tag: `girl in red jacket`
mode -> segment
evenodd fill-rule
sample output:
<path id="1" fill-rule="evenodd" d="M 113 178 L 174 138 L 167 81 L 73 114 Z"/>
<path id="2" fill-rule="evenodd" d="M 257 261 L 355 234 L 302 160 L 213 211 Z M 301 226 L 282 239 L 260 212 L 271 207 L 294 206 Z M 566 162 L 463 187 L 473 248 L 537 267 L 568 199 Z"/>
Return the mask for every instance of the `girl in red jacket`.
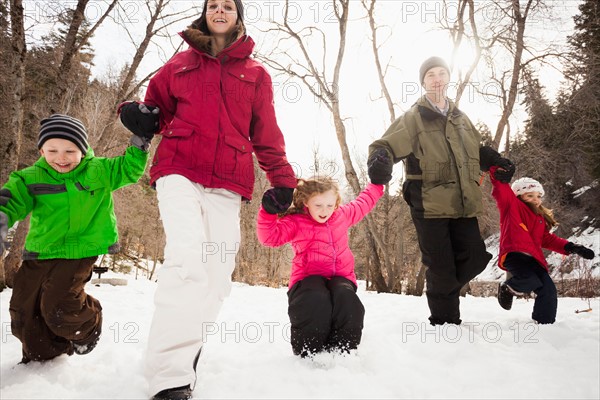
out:
<path id="1" fill-rule="evenodd" d="M 258 213 L 257 230 L 259 242 L 270 247 L 277 247 L 291 242 L 294 253 L 288 293 L 288 313 L 291 324 L 291 343 L 294 354 L 303 357 L 323 351 L 356 349 L 361 339 L 364 315 L 364 308 L 356 293 L 357 289 L 353 255 L 348 244 L 348 230 L 372 210 L 383 193 L 383 185 L 369 184 L 354 201 L 340 206 L 341 198 L 338 187 L 332 179 L 320 177 L 299 181 L 294 195 L 293 206 L 284 216 L 278 218 L 277 211 L 263 204 Z M 266 192 L 265 197 L 271 196 Z"/>
<path id="2" fill-rule="evenodd" d="M 532 290 L 536 294 L 532 316 L 535 321 L 542 324 L 550 324 L 555 322 L 557 307 L 557 291 L 548 271 L 548 265 L 542 252 L 542 247 L 563 254 L 577 254 L 587 259 L 594 259 L 594 252 L 590 249 L 567 241 L 551 233 L 550 229 L 558 224 L 550 210 L 542 206 L 543 188 L 539 182 L 530 178 L 520 178 L 510 186 L 495 179 L 496 167 L 491 167 L 490 174 L 493 186 L 492 194 L 496 200 L 500 213 L 500 237 L 499 266 L 513 275 L 508 280 L 500 284 L 498 294 L 498 301 L 503 308 L 509 310 L 512 306 L 513 296 L 529 294 Z"/>

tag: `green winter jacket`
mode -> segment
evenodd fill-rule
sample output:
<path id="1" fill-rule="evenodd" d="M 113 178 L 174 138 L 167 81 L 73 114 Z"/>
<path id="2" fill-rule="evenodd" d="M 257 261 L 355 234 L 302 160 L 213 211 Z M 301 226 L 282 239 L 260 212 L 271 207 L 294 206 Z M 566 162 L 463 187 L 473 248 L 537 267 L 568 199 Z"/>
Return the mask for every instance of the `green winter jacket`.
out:
<path id="1" fill-rule="evenodd" d="M 393 157 L 394 163 L 404 159 L 406 178 L 402 188 L 405 201 L 411 206 L 411 210 L 417 217 L 428 218 L 465 218 L 478 216 L 482 210 L 482 196 L 479 184 L 481 174 L 479 162 L 480 134 L 465 114 L 458 109 L 451 100 L 447 117 L 433 109 L 424 95 L 403 115 L 394 122 L 380 139 L 373 142 L 369 148 L 370 155 L 378 148 L 385 148 Z"/>
<path id="2" fill-rule="evenodd" d="M 87 154 L 73 171 L 62 173 L 55 171 L 42 156 L 33 166 L 11 173 L 8 181 L 1 189 L 10 191 L 10 198 L 7 204 L 0 207 L 0 211 L 7 215 L 9 227 L 31 213 L 30 229 L 26 239 L 23 259 L 79 259 L 118 251 L 118 238 L 112 191 L 136 182 L 143 174 L 149 154 L 131 145 L 123 156 L 112 158 L 95 157 L 92 149 L 88 149 Z"/>

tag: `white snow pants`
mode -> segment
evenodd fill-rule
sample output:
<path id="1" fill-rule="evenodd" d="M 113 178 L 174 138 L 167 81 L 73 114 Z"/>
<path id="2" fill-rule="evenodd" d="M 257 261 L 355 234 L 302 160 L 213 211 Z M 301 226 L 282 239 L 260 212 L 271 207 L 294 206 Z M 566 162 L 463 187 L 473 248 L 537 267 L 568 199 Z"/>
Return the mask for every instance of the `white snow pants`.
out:
<path id="1" fill-rule="evenodd" d="M 196 378 L 195 365 L 196 358 L 206 338 L 207 326 L 214 324 L 224 299 L 231 292 L 231 275 L 235 267 L 235 258 L 240 243 L 240 216 L 241 196 L 225 189 L 211 189 L 192 182 L 180 175 L 170 175 L 157 180 L 156 185 L 160 213 L 166 235 L 165 262 L 157 274 L 158 283 L 154 299 L 155 310 L 150 330 L 145 371 L 151 397 L 164 389 L 189 385 L 194 386 Z"/>

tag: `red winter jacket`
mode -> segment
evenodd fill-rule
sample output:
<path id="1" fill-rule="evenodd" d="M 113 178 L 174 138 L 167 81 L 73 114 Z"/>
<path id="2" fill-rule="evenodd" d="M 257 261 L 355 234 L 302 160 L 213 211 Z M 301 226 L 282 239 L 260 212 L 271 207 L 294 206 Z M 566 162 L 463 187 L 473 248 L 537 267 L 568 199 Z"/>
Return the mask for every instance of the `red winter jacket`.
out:
<path id="1" fill-rule="evenodd" d="M 354 270 L 354 257 L 349 247 L 348 230 L 372 210 L 383 193 L 383 185 L 369 184 L 354 201 L 340 206 L 325 223 L 320 223 L 314 220 L 308 213 L 302 214 L 291 214 L 280 218 L 276 215 L 267 213 L 261 206 L 259 210 L 257 224 L 257 233 L 259 241 L 264 245 L 271 247 L 278 247 L 290 241 L 295 255 L 292 263 L 292 268 L 289 283 L 290 288 L 298 281 L 312 275 L 320 275 L 328 278 L 339 276 L 349 279 L 356 284 L 356 278 Z"/>
<path id="2" fill-rule="evenodd" d="M 511 252 L 518 252 L 527 254 L 535 258 L 542 267 L 549 269 L 542 251 L 542 247 L 562 254 L 567 254 L 564 247 L 569 241 L 550 233 L 543 216 L 535 214 L 523 201 L 519 200 L 512 190 L 509 184 L 498 181 L 494 178 L 494 173 L 497 167 L 490 167 L 490 175 L 493 186 L 492 194 L 496 201 L 500 214 L 500 245 L 498 265 L 504 270 L 503 262 L 507 254 Z"/>
<path id="3" fill-rule="evenodd" d="M 296 184 L 295 174 L 286 158 L 284 138 L 277 124 L 273 102 L 273 93 L 271 77 L 261 63 L 249 58 L 255 45 L 250 36 L 243 36 L 215 57 L 198 49 L 199 45 L 192 42 L 188 37 L 194 37 L 181 32 L 182 36 L 190 46 L 188 50 L 178 53 L 166 63 L 150 81 L 144 103 L 160 107 L 160 122 L 162 139 L 157 149 L 150 171 L 151 183 L 165 175 L 178 174 L 206 187 L 229 189 L 250 200 L 253 190 L 254 180 L 253 153 L 273 186 L 294 188 Z"/>

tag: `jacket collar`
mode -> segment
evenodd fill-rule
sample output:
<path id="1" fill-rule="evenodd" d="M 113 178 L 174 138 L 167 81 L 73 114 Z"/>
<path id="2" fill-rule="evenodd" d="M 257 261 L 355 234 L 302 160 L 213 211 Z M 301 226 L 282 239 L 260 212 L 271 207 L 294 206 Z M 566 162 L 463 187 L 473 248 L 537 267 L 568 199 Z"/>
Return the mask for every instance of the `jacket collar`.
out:
<path id="1" fill-rule="evenodd" d="M 189 28 L 179 33 L 179 34 L 188 45 L 195 51 L 202 54 L 212 55 L 211 49 L 213 44 L 213 37 L 206 35 L 201 31 L 193 28 Z M 249 57 L 252 54 L 255 44 L 251 37 L 243 34 L 239 31 L 238 39 L 215 56 L 219 58 L 226 56 L 229 58 L 237 58 L 241 59 Z"/>
<path id="2" fill-rule="evenodd" d="M 427 120 L 434 120 L 438 118 L 446 119 L 446 116 L 433 109 L 429 101 L 427 100 L 425 95 L 418 100 L 415 104 L 418 108 L 419 113 L 421 117 Z M 458 117 L 464 113 L 457 108 L 455 103 L 452 100 L 448 99 L 449 109 L 447 114 L 448 118 L 454 118 Z"/>

